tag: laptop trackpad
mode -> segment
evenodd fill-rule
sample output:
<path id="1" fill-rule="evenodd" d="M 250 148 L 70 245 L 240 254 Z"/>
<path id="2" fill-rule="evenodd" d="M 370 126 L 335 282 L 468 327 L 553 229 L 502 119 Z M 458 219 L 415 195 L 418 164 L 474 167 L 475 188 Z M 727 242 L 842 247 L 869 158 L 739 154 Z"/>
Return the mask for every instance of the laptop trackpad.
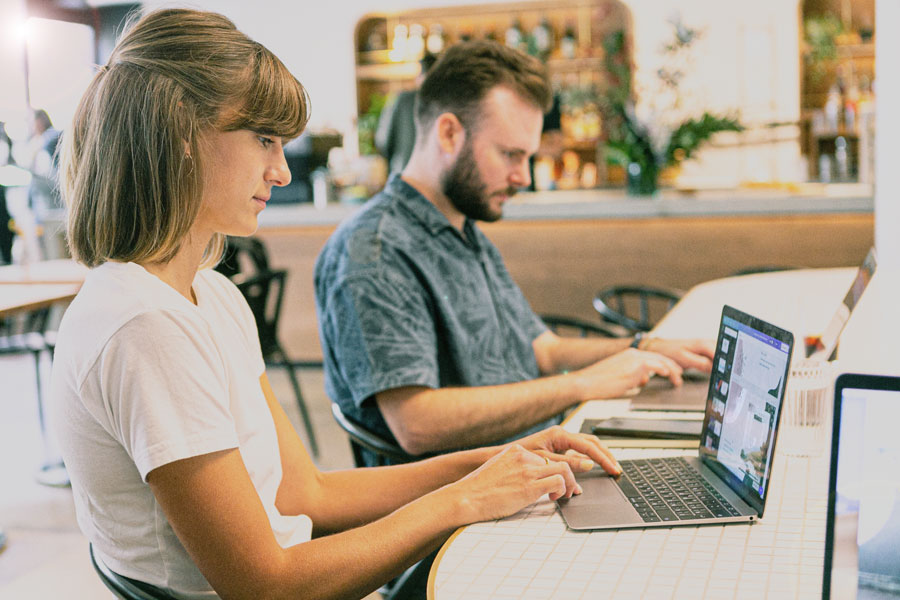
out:
<path id="1" fill-rule="evenodd" d="M 614 480 L 600 469 L 596 469 L 588 473 L 576 477 L 583 490 L 583 494 L 567 499 L 562 499 L 557 502 L 568 526 L 573 529 L 597 527 L 607 523 L 630 523 L 636 519 L 637 513 L 625 497 Z"/>

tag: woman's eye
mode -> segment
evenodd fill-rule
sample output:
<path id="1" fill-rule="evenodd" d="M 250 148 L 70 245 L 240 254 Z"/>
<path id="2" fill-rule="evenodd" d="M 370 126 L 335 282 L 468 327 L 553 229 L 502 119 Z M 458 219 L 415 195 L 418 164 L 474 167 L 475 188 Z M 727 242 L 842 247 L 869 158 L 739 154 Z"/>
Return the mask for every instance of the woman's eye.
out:
<path id="1" fill-rule="evenodd" d="M 257 136 L 257 138 L 264 147 L 267 148 L 274 144 L 274 140 L 270 138 L 263 136 Z"/>

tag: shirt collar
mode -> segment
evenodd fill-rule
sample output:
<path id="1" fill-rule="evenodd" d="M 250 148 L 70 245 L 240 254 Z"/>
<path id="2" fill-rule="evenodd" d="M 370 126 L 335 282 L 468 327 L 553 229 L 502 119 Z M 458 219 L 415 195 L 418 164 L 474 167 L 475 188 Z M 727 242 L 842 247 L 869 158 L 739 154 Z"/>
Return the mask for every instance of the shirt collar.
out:
<path id="1" fill-rule="evenodd" d="M 471 244 L 478 246 L 476 237 L 474 233 L 474 225 L 469 218 L 466 218 L 463 227 L 464 235 L 454 227 L 450 223 L 444 214 L 430 201 L 415 188 L 401 178 L 400 174 L 391 174 L 391 176 L 386 184 L 385 189 L 390 195 L 398 199 L 403 207 L 411 216 L 422 224 L 433 236 L 448 228 Z"/>

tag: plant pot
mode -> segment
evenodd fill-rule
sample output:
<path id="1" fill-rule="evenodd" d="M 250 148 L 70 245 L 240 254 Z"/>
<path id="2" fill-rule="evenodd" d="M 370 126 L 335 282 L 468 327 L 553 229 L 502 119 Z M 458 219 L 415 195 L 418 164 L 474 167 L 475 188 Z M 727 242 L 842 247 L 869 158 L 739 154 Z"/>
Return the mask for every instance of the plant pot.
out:
<path id="1" fill-rule="evenodd" d="M 628 195 L 640 197 L 650 197 L 658 193 L 658 181 L 659 171 L 656 165 L 643 165 L 636 162 L 632 162 L 628 164 L 626 171 L 626 191 Z"/>

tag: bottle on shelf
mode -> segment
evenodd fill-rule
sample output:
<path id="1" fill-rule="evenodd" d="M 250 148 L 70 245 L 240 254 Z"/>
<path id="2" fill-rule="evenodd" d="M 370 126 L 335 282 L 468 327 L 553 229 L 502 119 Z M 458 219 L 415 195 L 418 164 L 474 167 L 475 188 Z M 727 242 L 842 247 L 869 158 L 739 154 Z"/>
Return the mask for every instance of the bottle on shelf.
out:
<path id="1" fill-rule="evenodd" d="M 846 132 L 853 133 L 857 131 L 858 119 L 858 110 L 859 106 L 860 92 L 855 78 L 851 76 L 846 89 L 846 93 L 844 99 L 844 124 Z"/>
<path id="2" fill-rule="evenodd" d="M 411 61 L 419 60 L 424 55 L 425 45 L 425 32 L 424 27 L 420 24 L 414 23 L 409 26 L 409 33 L 406 46 L 406 60 Z"/>
<path id="3" fill-rule="evenodd" d="M 532 31 L 529 40 L 529 53 L 545 61 L 549 56 L 554 44 L 553 39 L 553 31 L 545 15 Z"/>
<path id="4" fill-rule="evenodd" d="M 512 22 L 512 24 L 506 29 L 504 41 L 506 46 L 517 49 L 524 50 L 526 49 L 525 36 L 520 21 L 517 19 Z"/>
<path id="5" fill-rule="evenodd" d="M 842 103 L 840 89 L 836 83 L 830 87 L 824 107 L 824 114 L 825 120 L 824 124 L 826 133 L 837 133 L 839 129 L 839 124 L 841 108 Z"/>
<path id="6" fill-rule="evenodd" d="M 389 54 L 390 61 L 399 62 L 405 61 L 407 56 L 408 28 L 405 24 L 398 24 L 394 27 Z"/>
<path id="7" fill-rule="evenodd" d="M 441 24 L 437 23 L 431 25 L 425 44 L 426 50 L 431 54 L 436 55 L 440 54 L 443 49 L 445 44 L 443 28 Z"/>
<path id="8" fill-rule="evenodd" d="M 575 27 L 570 21 L 566 26 L 563 36 L 560 41 L 559 50 L 562 58 L 571 59 L 575 58 L 577 54 L 578 41 L 575 32 Z"/>

